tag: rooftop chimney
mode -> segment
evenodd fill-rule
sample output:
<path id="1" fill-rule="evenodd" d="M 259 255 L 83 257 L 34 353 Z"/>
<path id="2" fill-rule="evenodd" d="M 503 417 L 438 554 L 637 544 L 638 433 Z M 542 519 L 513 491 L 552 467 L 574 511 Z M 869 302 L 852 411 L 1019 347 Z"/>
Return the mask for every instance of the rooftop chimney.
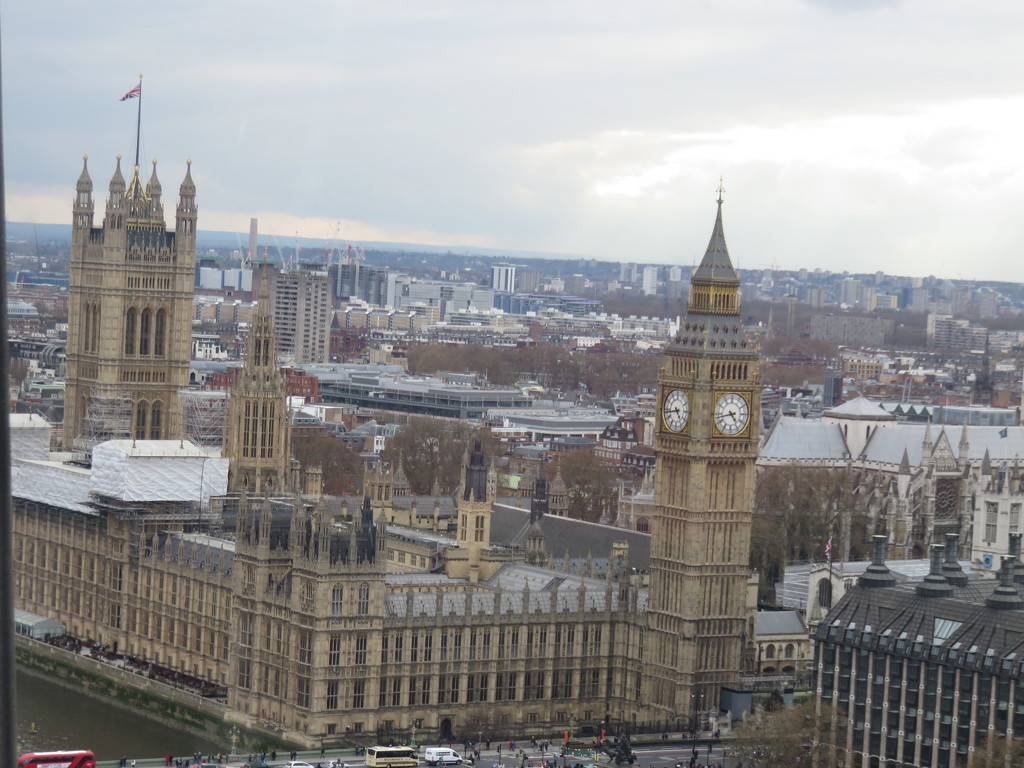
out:
<path id="1" fill-rule="evenodd" d="M 945 536 L 946 543 L 945 548 L 945 560 L 942 569 L 942 573 L 950 584 L 956 586 L 966 586 L 968 582 L 967 576 L 963 571 L 957 559 L 959 550 L 959 535 L 955 533 L 947 533 Z"/>
<path id="2" fill-rule="evenodd" d="M 887 536 L 877 534 L 872 537 L 873 551 L 873 558 L 872 562 L 858 580 L 858 586 L 867 588 L 888 587 L 895 585 L 895 578 L 884 563 L 885 559 Z"/>
<path id="3" fill-rule="evenodd" d="M 1024 608 L 1024 601 L 1013 582 L 1015 566 L 1015 560 L 1010 554 L 1002 557 L 1001 567 L 999 573 L 1000 583 L 986 600 L 986 606 L 992 609 L 998 610 L 1019 609 Z"/>
<path id="4" fill-rule="evenodd" d="M 1021 549 L 1022 533 L 1017 532 L 1009 534 L 1009 555 L 1015 559 L 1014 581 L 1019 584 L 1024 584 L 1024 565 L 1021 561 Z"/>
<path id="5" fill-rule="evenodd" d="M 932 545 L 930 549 L 930 572 L 921 583 L 916 586 L 917 595 L 923 597 L 947 597 L 953 594 L 952 586 L 943 575 L 944 545 Z"/>

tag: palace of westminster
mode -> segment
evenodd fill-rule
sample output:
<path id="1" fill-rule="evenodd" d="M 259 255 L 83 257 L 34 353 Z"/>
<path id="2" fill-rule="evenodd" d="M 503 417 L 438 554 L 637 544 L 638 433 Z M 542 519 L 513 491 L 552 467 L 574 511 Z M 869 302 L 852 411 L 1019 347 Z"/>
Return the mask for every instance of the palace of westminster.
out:
<path id="1" fill-rule="evenodd" d="M 538 477 L 528 498 L 498 500 L 496 472 L 478 445 L 466 446 L 464 475 L 455 497 L 410 497 L 401 467 L 368 472 L 362 499 L 322 496 L 319 469 L 300 468 L 290 455 L 290 425 L 266 282 L 262 281 L 242 363 L 230 391 L 225 445 L 214 453 L 185 441 L 179 391 L 187 390 L 198 206 L 190 168 L 180 186 L 173 230 L 167 230 L 155 164 L 147 183 L 135 167 L 126 183 L 118 160 L 98 227 L 91 179 L 84 165 L 74 198 L 66 403 L 60 453 L 50 453 L 48 431 L 13 429 L 14 589 L 18 608 L 62 621 L 68 633 L 225 687 L 230 715 L 238 723 L 271 724 L 294 739 L 330 744 L 364 733 L 420 728 L 425 738 L 509 732 L 559 733 L 570 721 L 630 729 L 641 722 L 685 722 L 693 716 L 729 709 L 741 672 L 753 669 L 756 580 L 748 569 L 755 476 L 761 434 L 759 353 L 742 326 L 738 275 L 730 261 L 723 232 L 721 193 L 710 242 L 692 280 L 686 314 L 664 353 L 659 377 L 654 514 L 649 536 L 547 515 L 550 491 Z M 99 440 L 99 419 L 120 407 L 130 420 L 130 438 Z"/>

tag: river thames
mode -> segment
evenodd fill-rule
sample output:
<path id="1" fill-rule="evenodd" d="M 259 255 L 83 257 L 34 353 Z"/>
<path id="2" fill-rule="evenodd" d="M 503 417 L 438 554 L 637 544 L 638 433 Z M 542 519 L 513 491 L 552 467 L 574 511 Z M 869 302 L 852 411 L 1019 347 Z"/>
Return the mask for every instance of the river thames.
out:
<path id="1" fill-rule="evenodd" d="M 125 755 L 130 759 L 162 756 L 169 753 L 177 757 L 186 757 L 196 753 L 229 752 L 230 743 L 220 744 L 162 724 L 156 721 L 87 697 L 72 689 L 63 687 L 19 670 L 16 675 L 17 715 L 17 739 L 20 752 L 57 749 L 91 749 L 99 760 L 116 760 Z M 37 732 L 31 734 L 33 723 Z"/>

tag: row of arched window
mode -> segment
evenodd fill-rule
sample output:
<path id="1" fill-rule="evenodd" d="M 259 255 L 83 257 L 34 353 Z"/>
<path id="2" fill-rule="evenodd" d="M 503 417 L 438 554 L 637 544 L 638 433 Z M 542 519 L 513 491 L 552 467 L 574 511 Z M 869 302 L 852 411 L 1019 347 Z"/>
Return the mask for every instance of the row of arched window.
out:
<path id="1" fill-rule="evenodd" d="M 356 610 L 357 615 L 368 615 L 369 609 L 370 585 L 365 582 L 360 584 L 357 591 Z M 343 615 L 344 599 L 344 587 L 341 585 L 335 585 L 332 590 L 331 607 L 331 615 L 337 617 Z"/>
<path id="2" fill-rule="evenodd" d="M 139 400 L 135 408 L 135 425 L 134 434 L 136 440 L 153 439 L 162 439 L 162 402 L 158 400 L 151 402 Z"/>
<path id="3" fill-rule="evenodd" d="M 156 356 L 161 357 L 165 355 L 167 323 L 167 311 L 163 309 L 154 310 L 148 307 L 141 310 L 134 307 L 129 307 L 125 315 L 124 355 Z"/>
<path id="4" fill-rule="evenodd" d="M 84 314 L 84 329 L 82 341 L 82 350 L 87 353 L 98 353 L 100 327 L 101 311 L 99 302 L 92 302 L 86 301 L 83 308 Z"/>
<path id="5" fill-rule="evenodd" d="M 795 650 L 794 644 L 790 643 L 783 648 L 780 646 L 778 650 L 779 655 L 778 658 L 783 658 L 783 653 L 785 659 L 790 659 L 794 658 Z M 764 647 L 764 659 L 776 659 L 776 646 L 769 644 Z"/>

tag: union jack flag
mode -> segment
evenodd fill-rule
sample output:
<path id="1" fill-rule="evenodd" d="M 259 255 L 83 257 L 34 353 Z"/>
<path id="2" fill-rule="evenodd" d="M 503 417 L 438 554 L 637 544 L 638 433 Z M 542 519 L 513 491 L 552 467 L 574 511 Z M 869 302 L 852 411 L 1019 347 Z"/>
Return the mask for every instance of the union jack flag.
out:
<path id="1" fill-rule="evenodd" d="M 137 85 L 120 98 L 120 101 L 123 101 L 135 98 L 141 98 L 141 80 Z"/>
<path id="2" fill-rule="evenodd" d="M 832 557 L 832 550 L 833 540 L 831 536 L 827 542 L 825 546 L 824 553 L 826 558 L 829 563 L 831 563 Z"/>

